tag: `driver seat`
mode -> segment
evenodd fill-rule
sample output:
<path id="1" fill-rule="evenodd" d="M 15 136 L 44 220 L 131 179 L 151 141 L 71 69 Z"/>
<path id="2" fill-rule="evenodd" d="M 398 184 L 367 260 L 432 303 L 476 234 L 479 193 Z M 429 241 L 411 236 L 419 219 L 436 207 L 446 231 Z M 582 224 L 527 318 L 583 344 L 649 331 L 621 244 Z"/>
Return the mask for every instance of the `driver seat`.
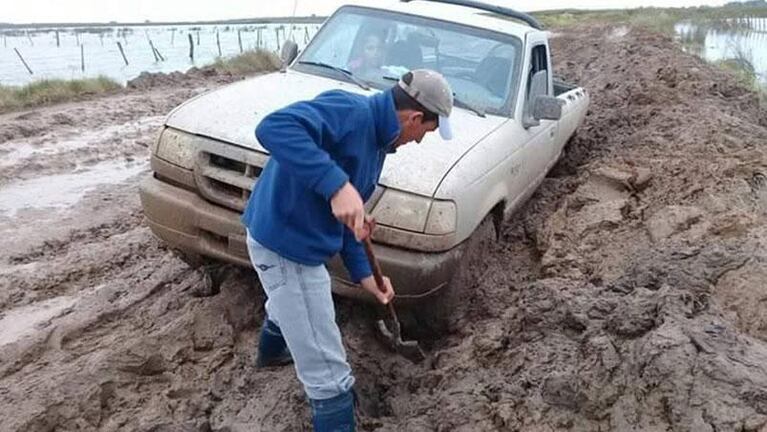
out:
<path id="1" fill-rule="evenodd" d="M 479 64 L 475 70 L 474 76 L 478 83 L 482 85 L 496 96 L 500 97 L 504 97 L 506 93 L 508 79 L 512 63 L 510 59 L 502 57 L 491 56 L 483 59 Z"/>
<path id="2" fill-rule="evenodd" d="M 411 70 L 422 68 L 423 62 L 423 55 L 420 46 L 412 41 L 400 40 L 391 45 L 387 53 L 386 64 L 390 65 L 403 66 Z"/>

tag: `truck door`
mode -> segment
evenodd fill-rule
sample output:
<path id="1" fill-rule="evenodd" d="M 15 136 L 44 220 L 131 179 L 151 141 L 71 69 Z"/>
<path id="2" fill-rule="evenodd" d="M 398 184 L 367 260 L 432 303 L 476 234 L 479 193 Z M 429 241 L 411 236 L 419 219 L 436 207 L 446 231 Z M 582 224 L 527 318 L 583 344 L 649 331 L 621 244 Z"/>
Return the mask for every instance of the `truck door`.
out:
<path id="1" fill-rule="evenodd" d="M 533 103 L 538 95 L 547 95 L 554 96 L 549 48 L 546 33 L 542 32 L 534 32 L 527 35 L 525 62 L 522 71 L 522 83 L 516 115 L 525 131 L 524 135 L 528 141 L 528 150 L 524 168 L 527 180 L 527 187 L 531 188 L 525 195 L 529 196 L 545 176 L 547 171 L 556 160 L 556 135 L 558 122 L 551 120 L 535 120 L 532 116 Z"/>

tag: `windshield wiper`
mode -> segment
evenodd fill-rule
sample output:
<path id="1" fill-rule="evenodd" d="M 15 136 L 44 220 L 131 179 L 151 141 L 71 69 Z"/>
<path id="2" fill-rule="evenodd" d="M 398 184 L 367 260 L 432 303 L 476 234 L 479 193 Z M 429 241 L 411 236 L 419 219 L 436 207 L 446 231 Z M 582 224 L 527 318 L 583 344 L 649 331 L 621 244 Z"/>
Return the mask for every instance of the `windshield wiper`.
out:
<path id="1" fill-rule="evenodd" d="M 472 111 L 480 117 L 484 118 L 486 115 L 483 109 L 474 106 L 454 96 L 454 105 Z"/>
<path id="2" fill-rule="evenodd" d="M 458 98 L 454 95 L 454 106 L 456 106 L 469 110 L 473 112 L 480 117 L 484 118 L 486 115 L 483 109 L 476 107 L 473 105 Z M 393 81 L 399 81 L 399 77 L 389 76 L 383 76 L 382 78 L 386 80 Z"/>
<path id="3" fill-rule="evenodd" d="M 359 78 L 355 77 L 353 73 L 345 69 L 326 63 L 322 62 L 308 61 L 299 61 L 298 64 L 303 64 L 313 66 L 321 67 L 333 70 L 342 74 L 354 83 L 360 87 L 365 90 L 370 90 L 369 86 L 361 80 Z"/>

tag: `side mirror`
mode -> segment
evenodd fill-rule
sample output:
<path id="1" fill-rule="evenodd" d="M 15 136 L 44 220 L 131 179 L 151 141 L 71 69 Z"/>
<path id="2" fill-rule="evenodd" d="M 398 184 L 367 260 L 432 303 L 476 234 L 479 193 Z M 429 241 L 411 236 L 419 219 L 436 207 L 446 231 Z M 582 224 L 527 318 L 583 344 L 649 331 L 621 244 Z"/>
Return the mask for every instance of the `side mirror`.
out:
<path id="1" fill-rule="evenodd" d="M 286 40 L 281 48 L 281 52 L 280 56 L 282 63 L 282 69 L 286 68 L 296 58 L 298 54 L 298 46 L 294 41 L 290 40 Z"/>
<path id="2" fill-rule="evenodd" d="M 562 113 L 562 108 L 561 101 L 556 97 L 545 95 L 540 95 L 535 98 L 532 115 L 533 119 L 538 120 L 560 120 Z"/>
<path id="3" fill-rule="evenodd" d="M 548 71 L 544 69 L 535 73 L 531 78 L 529 93 L 529 98 L 525 106 L 525 110 L 522 121 L 524 128 L 528 128 L 538 126 L 541 120 L 559 120 L 561 117 L 561 107 L 559 99 L 553 96 L 548 96 Z"/>

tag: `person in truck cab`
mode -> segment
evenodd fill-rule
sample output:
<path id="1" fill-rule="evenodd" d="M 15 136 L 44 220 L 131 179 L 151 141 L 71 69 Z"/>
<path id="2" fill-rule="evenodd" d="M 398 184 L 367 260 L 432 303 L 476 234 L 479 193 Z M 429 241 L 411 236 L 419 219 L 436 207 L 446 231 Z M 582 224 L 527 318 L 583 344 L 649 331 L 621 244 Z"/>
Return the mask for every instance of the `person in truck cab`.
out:
<path id="1" fill-rule="evenodd" d="M 445 140 L 451 137 L 448 120 L 453 104 L 453 93 L 443 75 L 429 70 L 415 70 L 407 73 L 389 90 L 367 96 L 336 90 L 325 92 L 310 100 L 295 103 L 271 113 L 260 122 L 255 131 L 257 140 L 272 154 L 259 178 L 241 219 L 246 228 L 249 257 L 266 294 L 266 313 L 258 344 L 257 366 L 262 367 L 294 363 L 297 375 L 310 401 L 315 431 L 354 431 L 354 381 L 337 324 L 331 294 L 331 280 L 324 263 L 339 252 L 352 280 L 385 304 L 396 295 L 389 279 L 385 278 L 385 294 L 377 288 L 363 245 L 359 241 L 369 235 L 363 203 L 370 197 L 376 187 L 386 155 L 411 142 L 420 142 L 426 133 L 438 130 Z"/>
<path id="2" fill-rule="evenodd" d="M 382 31 L 371 32 L 364 36 L 363 41 L 360 47 L 358 55 L 349 61 L 348 68 L 354 75 L 359 76 L 363 78 L 378 77 L 382 74 L 381 67 L 383 65 L 385 45 L 384 44 L 384 37 L 385 33 Z"/>

